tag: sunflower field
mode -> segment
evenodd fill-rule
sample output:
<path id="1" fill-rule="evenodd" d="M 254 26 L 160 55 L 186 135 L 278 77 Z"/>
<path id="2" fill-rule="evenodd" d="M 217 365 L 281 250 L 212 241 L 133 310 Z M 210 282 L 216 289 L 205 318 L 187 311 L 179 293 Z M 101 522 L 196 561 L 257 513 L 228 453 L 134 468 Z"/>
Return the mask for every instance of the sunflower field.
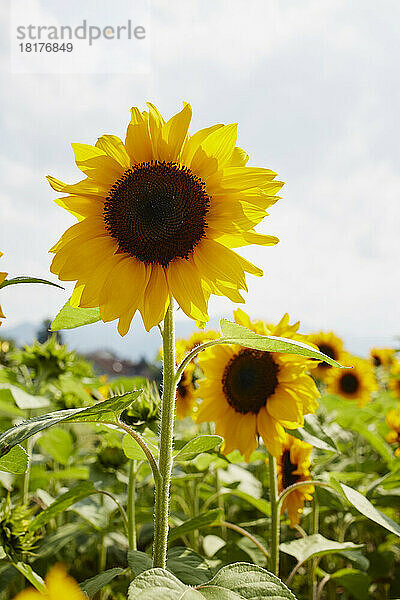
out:
<path id="1" fill-rule="evenodd" d="M 248 275 L 262 276 L 262 270 L 241 256 L 241 247 L 257 245 L 267 250 L 280 240 L 256 231 L 283 185 L 270 168 L 247 166 L 248 153 L 237 145 L 237 125 L 212 125 L 189 135 L 192 108 L 186 101 L 182 110 L 167 121 L 151 102 L 144 111 L 133 107 L 125 139 L 103 134 L 94 145 L 73 144 L 76 164 L 85 177 L 72 185 L 48 176 L 57 204 L 78 219 L 52 247 L 51 272 L 62 282 L 75 282 L 72 296 L 53 319 L 47 339 L 22 348 L 4 336 L 0 340 L 0 600 L 150 600 L 232 600 L 265 598 L 309 600 L 394 600 L 400 598 L 400 356 L 397 348 L 372 348 L 368 357 L 353 356 L 335 332 L 303 332 L 300 322 L 287 314 L 273 324 L 268 314 L 254 316 L 227 303 L 244 304 Z M 153 377 L 109 377 L 60 341 L 58 331 L 114 320 L 120 336 L 128 335 L 133 319 L 141 319 L 146 330 L 159 330 L 160 349 L 151 370 Z M 210 295 L 226 297 L 229 319 L 221 318 L 219 330 L 207 328 Z M 0 273 L 0 289 L 19 284 L 61 286 L 56 281 Z M 193 323 L 193 334 L 183 339 L 175 336 L 175 314 L 180 309 Z M 2 300 L 1 319 L 13 308 Z"/>

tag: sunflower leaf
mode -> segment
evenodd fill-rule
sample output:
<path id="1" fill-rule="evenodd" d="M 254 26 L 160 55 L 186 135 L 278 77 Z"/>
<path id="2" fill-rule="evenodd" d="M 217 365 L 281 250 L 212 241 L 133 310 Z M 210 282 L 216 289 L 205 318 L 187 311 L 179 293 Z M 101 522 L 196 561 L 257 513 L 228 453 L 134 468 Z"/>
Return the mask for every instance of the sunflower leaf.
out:
<path id="1" fill-rule="evenodd" d="M 27 471 L 29 462 L 28 454 L 22 446 L 17 445 L 12 448 L 9 454 L 0 458 L 0 471 L 16 474 L 23 474 Z"/>
<path id="2" fill-rule="evenodd" d="M 51 331 L 56 331 L 66 329 L 71 329 L 97 322 L 101 319 L 100 314 L 100 308 L 76 308 L 72 307 L 69 299 L 66 304 L 61 309 L 50 326 Z"/>
<path id="3" fill-rule="evenodd" d="M 102 422 L 117 424 L 119 416 L 125 408 L 129 407 L 132 403 L 140 394 L 142 390 L 136 390 L 122 395 L 113 397 L 89 407 L 83 408 L 62 410 L 32 418 L 17 425 L 0 435 L 0 457 L 4 456 L 15 446 L 36 433 L 59 423 Z"/>
<path id="4" fill-rule="evenodd" d="M 353 542 L 339 542 L 332 540 L 330 540 L 319 534 L 314 534 L 312 535 L 280 544 L 280 550 L 285 553 L 295 557 L 300 564 L 312 558 L 329 554 L 338 553 L 348 550 L 355 550 L 361 548 L 362 545 L 351 543 Z"/>
<path id="5" fill-rule="evenodd" d="M 222 318 L 220 324 L 223 337 L 216 340 L 216 343 L 237 344 L 245 347 L 263 351 L 275 352 L 291 354 L 295 354 L 324 361 L 333 366 L 341 368 L 346 368 L 331 358 L 308 345 L 295 340 L 272 336 L 260 335 L 240 325 Z"/>
<path id="6" fill-rule="evenodd" d="M 231 564 L 221 568 L 209 582 L 192 587 L 187 586 L 165 569 L 150 569 L 137 576 L 129 587 L 128 600 L 151 600 L 158 596 L 166 600 L 242 600 L 266 597 L 272 597 L 276 600 L 295 600 L 295 596 L 279 578 L 259 566 L 242 562 Z"/>
<path id="7" fill-rule="evenodd" d="M 339 483 L 340 486 L 346 498 L 359 512 L 369 519 L 380 525 L 399 537 L 400 537 L 400 526 L 394 521 L 374 507 L 367 498 L 349 486 Z"/>
<path id="8" fill-rule="evenodd" d="M 201 528 L 207 527 L 217 522 L 220 518 L 222 514 L 222 509 L 217 508 L 206 512 L 186 521 L 180 525 L 172 528 L 169 533 L 169 541 L 172 541 L 181 537 L 193 531 L 197 530 Z"/>
<path id="9" fill-rule="evenodd" d="M 175 454 L 174 460 L 179 461 L 186 461 L 191 460 L 201 453 L 208 452 L 220 446 L 223 442 L 223 438 L 217 435 L 201 435 L 191 440 L 182 448 Z"/>
<path id="10" fill-rule="evenodd" d="M 86 580 L 80 584 L 81 589 L 86 593 L 89 598 L 93 598 L 93 596 L 107 585 L 114 579 L 123 572 L 123 569 L 118 567 L 114 567 L 103 572 L 91 578 Z"/>
<path id="11" fill-rule="evenodd" d="M 12 285 L 18 284 L 35 283 L 50 285 L 61 289 L 65 289 L 58 284 L 44 279 L 31 277 L 27 276 L 19 276 L 11 279 L 5 279 L 0 285 L 0 289 L 7 286 Z"/>

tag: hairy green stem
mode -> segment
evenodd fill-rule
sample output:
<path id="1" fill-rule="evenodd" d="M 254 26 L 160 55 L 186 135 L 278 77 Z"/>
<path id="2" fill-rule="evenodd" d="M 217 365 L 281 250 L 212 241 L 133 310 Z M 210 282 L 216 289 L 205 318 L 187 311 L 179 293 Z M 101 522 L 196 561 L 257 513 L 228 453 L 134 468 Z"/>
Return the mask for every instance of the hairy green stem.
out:
<path id="1" fill-rule="evenodd" d="M 160 479 L 160 474 L 158 466 L 156 461 L 151 451 L 144 440 L 141 435 L 121 420 L 118 420 L 118 426 L 122 429 L 126 431 L 136 441 L 143 451 L 146 456 L 152 470 L 156 488 L 158 484 Z"/>
<path id="2" fill-rule="evenodd" d="M 314 557 L 311 561 L 309 568 L 309 578 L 310 600 L 316 600 L 317 596 L 317 582 L 316 571 L 318 564 L 318 559 Z M 318 533 L 319 527 L 319 507 L 318 500 L 315 494 L 314 495 L 312 509 L 311 532 L 310 530 L 311 535 Z"/>
<path id="3" fill-rule="evenodd" d="M 127 505 L 128 529 L 128 545 L 129 551 L 137 550 L 136 527 L 135 510 L 136 488 L 136 477 L 137 469 L 136 460 L 130 460 L 129 471 L 128 496 Z"/>
<path id="4" fill-rule="evenodd" d="M 278 498 L 278 492 L 277 469 L 276 458 L 269 454 L 269 475 L 270 491 L 271 513 L 271 557 L 270 564 L 271 572 L 279 577 L 279 550 L 280 528 L 280 504 Z"/>
<path id="5" fill-rule="evenodd" d="M 177 380 L 175 370 L 175 346 L 174 331 L 173 302 L 172 298 L 165 316 L 163 331 L 163 385 L 160 434 L 160 451 L 158 468 L 160 475 L 159 485 L 156 485 L 153 567 L 165 568 L 166 564 L 167 549 L 169 525 L 170 485 L 173 460 L 173 445 L 175 398 Z"/>

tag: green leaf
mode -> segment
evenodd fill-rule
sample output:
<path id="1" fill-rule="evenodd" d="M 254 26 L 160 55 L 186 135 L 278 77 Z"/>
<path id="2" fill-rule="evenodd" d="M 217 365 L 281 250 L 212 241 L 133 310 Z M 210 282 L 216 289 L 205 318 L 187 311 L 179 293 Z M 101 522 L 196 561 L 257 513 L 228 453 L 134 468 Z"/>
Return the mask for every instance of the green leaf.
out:
<path id="1" fill-rule="evenodd" d="M 222 509 L 214 509 L 186 521 L 182 524 L 178 526 L 171 528 L 169 535 L 169 541 L 172 541 L 181 537 L 193 531 L 197 530 L 201 528 L 207 527 L 217 522 L 220 518 L 222 513 Z"/>
<path id="2" fill-rule="evenodd" d="M 0 398 L 7 400 L 12 400 L 21 411 L 32 410 L 40 408 L 46 408 L 50 403 L 48 399 L 42 396 L 31 395 L 22 389 L 14 385 L 8 384 L 0 384 Z"/>
<path id="3" fill-rule="evenodd" d="M 135 550 L 136 551 L 129 551 L 127 557 L 128 555 L 128 564 L 134 575 L 136 577 L 141 573 L 148 570 L 152 568 L 152 560 L 150 556 L 144 552 Z"/>
<path id="4" fill-rule="evenodd" d="M 126 434 L 123 438 L 122 443 L 122 448 L 125 454 L 129 459 L 134 460 L 148 460 L 144 452 L 140 446 L 130 434 Z M 144 438 L 147 446 L 149 447 L 154 456 L 158 456 L 158 448 L 148 440 L 149 439 Z"/>
<path id="5" fill-rule="evenodd" d="M 318 419 L 315 415 L 307 415 L 305 418 L 305 422 L 303 427 L 296 430 L 290 430 L 290 434 L 298 439 L 310 444 L 313 446 L 326 451 L 338 453 L 338 451 L 334 442 L 324 431 Z"/>
<path id="6" fill-rule="evenodd" d="M 223 337 L 217 340 L 218 343 L 237 344 L 245 347 L 263 351 L 276 352 L 294 354 L 321 360 L 333 366 L 341 368 L 346 368 L 331 358 L 308 345 L 301 342 L 280 337 L 260 335 L 242 326 L 221 318 L 220 325 Z"/>
<path id="7" fill-rule="evenodd" d="M 188 461 L 194 459 L 198 454 L 210 451 L 221 445 L 223 441 L 223 438 L 217 435 L 201 435 L 191 440 L 180 450 L 175 454 L 174 460 L 179 461 Z"/>
<path id="8" fill-rule="evenodd" d="M 400 537 L 400 526 L 394 521 L 378 510 L 371 504 L 367 498 L 354 489 L 349 487 L 344 484 L 340 484 L 340 486 L 343 491 L 346 498 L 361 514 L 385 528 L 396 535 Z"/>
<path id="9" fill-rule="evenodd" d="M 41 592 L 46 593 L 46 587 L 44 582 L 42 578 L 33 570 L 31 566 L 22 562 L 14 563 L 12 564 L 37 590 Z"/>
<path id="10" fill-rule="evenodd" d="M 51 331 L 56 331 L 64 329 L 71 329 L 79 327 L 99 321 L 101 319 L 99 308 L 73 308 L 68 300 L 55 318 L 50 327 Z"/>
<path id="11" fill-rule="evenodd" d="M 73 451 L 73 442 L 71 434 L 66 430 L 59 427 L 54 427 L 42 435 L 38 441 L 38 445 L 56 461 L 64 465 L 66 465 Z"/>
<path id="12" fill-rule="evenodd" d="M 19 445 L 13 447 L 11 451 L 6 455 L 0 458 L 0 471 L 16 474 L 24 474 L 27 470 L 29 462 L 29 458 L 27 453 L 23 447 Z"/>
<path id="13" fill-rule="evenodd" d="M 91 578 L 86 580 L 80 584 L 81 589 L 91 598 L 99 591 L 107 585 L 121 573 L 123 572 L 123 568 L 112 568 L 101 573 Z"/>
<path id="14" fill-rule="evenodd" d="M 181 581 L 186 584 L 191 586 L 198 585 L 205 583 L 211 578 L 212 573 L 206 560 L 201 556 L 189 548 L 176 546 L 169 550 L 167 558 L 167 569 L 177 577 Z"/>
<path id="15" fill-rule="evenodd" d="M 139 575 L 130 585 L 128 593 L 128 600 L 153 600 L 158 597 L 167 600 L 257 600 L 268 596 L 276 600 L 295 600 L 295 595 L 283 584 L 279 578 L 258 566 L 245 563 L 236 563 L 224 567 L 207 583 L 194 587 L 189 587 L 180 581 L 166 570 L 160 569 L 150 569 Z"/>
<path id="16" fill-rule="evenodd" d="M 2 390 L 0 385 L 0 415 L 2 416 L 4 415 L 8 417 L 24 417 L 25 413 L 15 405 L 15 400 L 12 394 L 10 389 L 4 388 Z"/>
<path id="17" fill-rule="evenodd" d="M 369 589 L 371 582 L 370 577 L 364 572 L 354 569 L 342 569 L 330 575 L 330 579 L 334 580 L 338 585 L 344 587 L 352 596 L 358 600 L 367 600 L 370 598 Z"/>
<path id="18" fill-rule="evenodd" d="M 33 532 L 46 524 L 57 515 L 64 511 L 77 502 L 96 492 L 93 482 L 86 481 L 78 484 L 60 496 L 51 504 L 34 518 L 29 525 L 28 530 Z"/>
<path id="19" fill-rule="evenodd" d="M 0 289 L 7 286 L 12 285 L 18 284 L 35 283 L 50 285 L 61 289 L 65 289 L 58 284 L 44 279 L 31 277 L 27 276 L 19 276 L 14 278 L 4 280 L 0 285 Z"/>
<path id="20" fill-rule="evenodd" d="M 319 534 L 314 534 L 309 536 L 293 540 L 289 542 L 281 543 L 279 547 L 281 551 L 295 557 L 300 564 L 312 558 L 329 554 L 338 553 L 342 551 L 360 549 L 362 545 L 349 542 L 337 542 L 326 538 Z"/>
<path id="21" fill-rule="evenodd" d="M 369 443 L 384 460 L 390 466 L 396 463 L 396 459 L 394 458 L 393 453 L 389 445 L 382 438 L 377 432 L 372 430 L 368 428 L 365 424 L 355 421 L 348 427 L 358 433 Z"/>
<path id="22" fill-rule="evenodd" d="M 221 495 L 229 495 L 230 497 L 235 496 L 246 501 L 266 516 L 270 516 L 271 510 L 270 502 L 262 498 L 257 498 L 252 495 L 240 490 L 233 489 L 226 490 L 228 491 L 223 491 Z"/>
<path id="23" fill-rule="evenodd" d="M 16 445 L 40 431 L 62 422 L 67 423 L 92 422 L 104 422 L 116 424 L 119 417 L 123 410 L 131 405 L 134 400 L 140 395 L 141 389 L 121 395 L 113 397 L 89 407 L 83 408 L 63 410 L 32 418 L 17 425 L 0 435 L 0 457 L 6 454 Z"/>

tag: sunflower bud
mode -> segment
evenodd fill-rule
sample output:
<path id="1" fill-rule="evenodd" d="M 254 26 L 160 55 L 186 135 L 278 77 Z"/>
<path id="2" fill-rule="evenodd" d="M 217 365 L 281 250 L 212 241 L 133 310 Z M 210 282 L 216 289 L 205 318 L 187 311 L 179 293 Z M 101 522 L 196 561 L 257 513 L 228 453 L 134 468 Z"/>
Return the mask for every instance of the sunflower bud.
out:
<path id="1" fill-rule="evenodd" d="M 146 381 L 142 393 L 127 410 L 122 413 L 121 417 L 124 422 L 138 430 L 143 430 L 147 427 L 153 431 L 156 431 L 158 425 L 159 413 L 161 401 L 158 389 L 155 382 Z"/>
<path id="2" fill-rule="evenodd" d="M 23 555 L 27 553 L 31 554 L 39 538 L 38 533 L 28 532 L 28 527 L 33 515 L 35 509 L 29 508 L 25 505 L 18 505 L 13 507 L 9 495 L 0 506 L 0 543 L 9 560 L 16 562 L 23 560 Z"/>

